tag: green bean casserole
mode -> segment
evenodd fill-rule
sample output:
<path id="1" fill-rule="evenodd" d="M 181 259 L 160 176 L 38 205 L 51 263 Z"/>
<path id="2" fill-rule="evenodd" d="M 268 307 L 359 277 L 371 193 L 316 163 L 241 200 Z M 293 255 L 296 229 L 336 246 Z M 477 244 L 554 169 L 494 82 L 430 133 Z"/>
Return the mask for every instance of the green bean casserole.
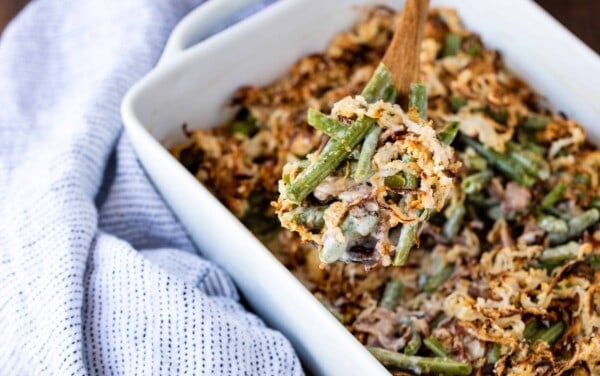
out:
<path id="1" fill-rule="evenodd" d="M 499 52 L 486 48 L 477 35 L 463 28 L 455 11 L 435 8 L 429 12 L 420 57 L 422 87 L 415 86 L 415 95 L 427 104 L 404 109 L 385 101 L 369 101 L 359 94 L 372 77 L 391 39 L 397 14 L 385 7 L 366 9 L 361 20 L 350 30 L 337 35 L 324 52 L 303 57 L 282 77 L 268 86 L 239 88 L 231 102 L 234 119 L 212 130 L 186 130 L 188 141 L 171 149 L 174 156 L 221 200 L 374 356 L 397 375 L 424 374 L 487 375 L 600 375 L 600 150 L 587 141 L 583 128 L 564 114 L 550 112 L 541 97 L 505 67 Z M 297 178 L 337 136 L 339 125 L 351 129 L 362 119 L 377 119 L 376 131 L 350 151 L 310 191 L 286 194 Z M 404 227 L 412 232 L 410 245 L 399 251 Z M 366 166 L 359 155 L 367 153 L 369 157 Z"/>

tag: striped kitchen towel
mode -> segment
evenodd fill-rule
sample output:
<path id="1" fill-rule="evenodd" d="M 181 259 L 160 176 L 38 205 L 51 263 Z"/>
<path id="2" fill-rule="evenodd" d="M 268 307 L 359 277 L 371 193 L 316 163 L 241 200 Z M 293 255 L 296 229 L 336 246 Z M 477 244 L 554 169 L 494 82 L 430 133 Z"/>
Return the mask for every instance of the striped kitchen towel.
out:
<path id="1" fill-rule="evenodd" d="M 177 21 L 201 1 L 197 0 L 35 0 L 10 24 L 0 39 L 0 375 L 193 375 L 246 375 L 302 374 L 301 366 L 288 341 L 279 333 L 266 327 L 259 318 L 243 310 L 233 283 L 223 271 L 200 256 L 183 229 L 144 174 L 123 131 L 119 109 L 125 91 L 154 66 L 170 31 Z"/>

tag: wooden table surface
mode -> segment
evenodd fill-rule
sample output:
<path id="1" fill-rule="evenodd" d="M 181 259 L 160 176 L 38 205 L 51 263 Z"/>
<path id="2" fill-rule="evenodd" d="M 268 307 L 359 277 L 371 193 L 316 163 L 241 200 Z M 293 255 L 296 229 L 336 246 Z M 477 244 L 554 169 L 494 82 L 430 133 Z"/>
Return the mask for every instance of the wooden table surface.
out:
<path id="1" fill-rule="evenodd" d="M 535 0 L 544 8 L 593 49 L 600 54 L 600 0 Z M 28 0 L 0 0 L 0 33 L 7 22 L 23 7 L 27 4 Z M 483 1 L 489 1 L 492 5 L 494 1 L 503 1 L 501 0 L 480 0 Z"/>

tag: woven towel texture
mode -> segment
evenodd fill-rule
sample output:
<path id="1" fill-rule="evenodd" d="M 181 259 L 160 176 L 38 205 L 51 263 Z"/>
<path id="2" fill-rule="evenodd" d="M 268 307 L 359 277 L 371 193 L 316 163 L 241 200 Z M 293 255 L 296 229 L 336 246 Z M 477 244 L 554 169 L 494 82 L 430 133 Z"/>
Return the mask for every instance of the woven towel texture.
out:
<path id="1" fill-rule="evenodd" d="M 221 269 L 200 257 L 183 229 L 144 174 L 123 131 L 119 107 L 126 90 L 153 67 L 174 24 L 201 1 L 195 0 L 38 0 L 31 3 L 5 31 L 0 42 L 0 375 L 141 375 L 302 374 L 302 369 L 288 341 L 279 333 L 266 327 L 259 318 L 244 311 L 233 283 Z"/>

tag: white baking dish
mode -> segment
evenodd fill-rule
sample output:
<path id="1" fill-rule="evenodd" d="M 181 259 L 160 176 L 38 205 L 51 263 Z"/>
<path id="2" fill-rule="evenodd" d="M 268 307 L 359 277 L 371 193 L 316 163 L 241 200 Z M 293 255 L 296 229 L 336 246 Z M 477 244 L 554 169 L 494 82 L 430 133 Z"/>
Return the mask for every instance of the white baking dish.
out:
<path id="1" fill-rule="evenodd" d="M 306 54 L 321 51 L 335 34 L 351 26 L 363 5 L 383 3 L 399 8 L 404 1 L 358 0 L 283 0 L 219 34 L 191 47 L 231 13 L 257 1 L 249 0 L 212 0 L 191 13 L 174 31 L 159 66 L 131 89 L 123 101 L 122 114 L 126 128 L 141 161 L 152 180 L 184 225 L 205 256 L 216 262 L 229 272 L 251 305 L 271 326 L 280 330 L 290 339 L 307 367 L 315 374 L 374 375 L 388 373 L 354 338 L 269 252 L 240 222 L 170 155 L 165 147 L 184 140 L 180 125 L 187 123 L 190 128 L 208 128 L 220 123 L 229 115 L 224 109 L 238 86 L 266 84 L 283 74 L 294 61 Z M 582 123 L 593 141 L 597 143 L 600 139 L 600 58 L 530 0 L 431 0 L 432 6 L 450 6 L 456 8 L 467 26 L 480 34 L 487 45 L 501 50 L 508 65 L 548 99 L 550 104 Z"/>

